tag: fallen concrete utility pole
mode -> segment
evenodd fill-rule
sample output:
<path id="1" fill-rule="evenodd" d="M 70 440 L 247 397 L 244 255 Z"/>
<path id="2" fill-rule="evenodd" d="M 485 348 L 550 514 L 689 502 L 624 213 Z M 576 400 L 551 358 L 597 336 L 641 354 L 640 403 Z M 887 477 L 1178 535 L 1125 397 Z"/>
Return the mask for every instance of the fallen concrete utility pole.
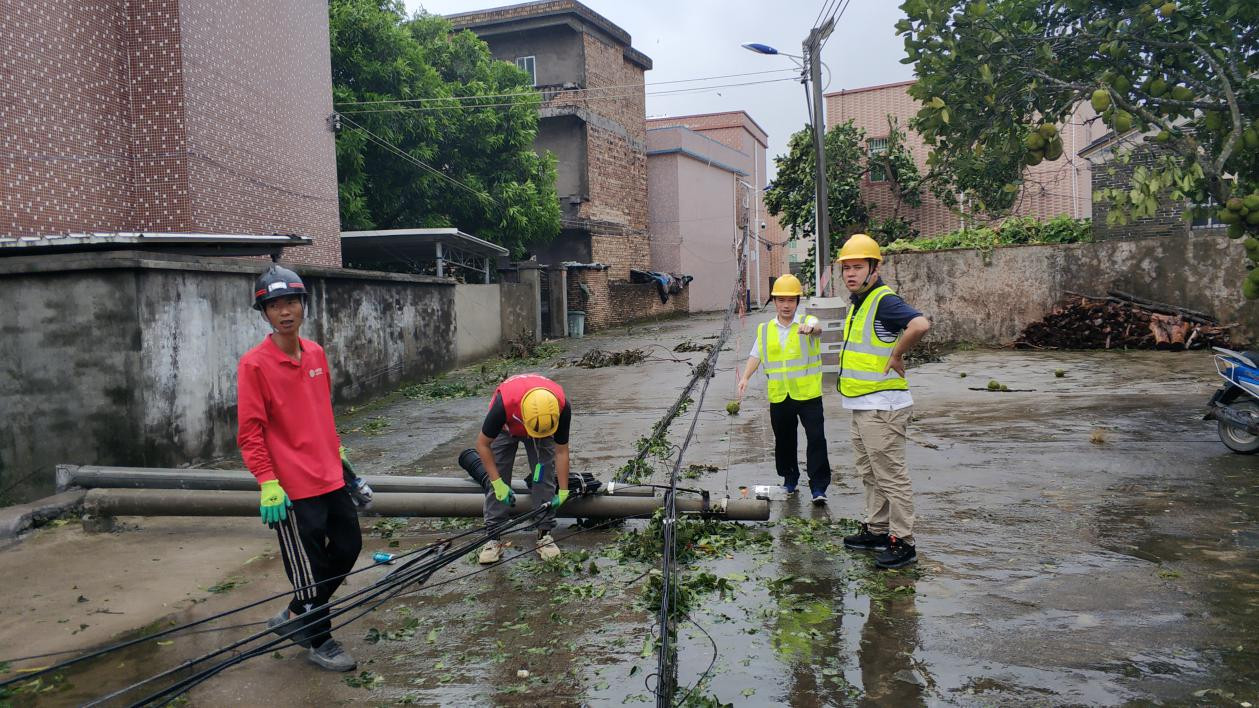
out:
<path id="1" fill-rule="evenodd" d="M 125 489 L 91 489 L 84 498 L 84 510 L 90 515 L 100 517 L 127 516 L 225 516 L 258 517 L 258 492 Z M 483 512 L 483 500 L 480 496 L 464 494 L 413 493 L 377 493 L 368 514 L 391 517 L 480 517 Z M 592 496 L 572 498 L 558 510 L 558 517 L 602 519 L 650 515 L 663 504 L 663 498 L 649 497 Z M 758 499 L 712 500 L 709 511 L 715 516 L 731 520 L 765 521 L 769 519 L 769 502 Z M 703 500 L 697 495 L 679 495 L 676 504 L 680 514 L 704 512 Z M 529 496 L 518 496 L 512 513 L 517 515 L 531 511 L 532 505 Z"/>
<path id="2" fill-rule="evenodd" d="M 77 487 L 92 489 L 156 489 L 222 491 L 255 491 L 259 488 L 256 479 L 247 471 L 233 470 L 224 471 L 206 470 L 59 465 L 55 471 L 58 492 Z M 416 493 L 481 494 L 484 490 L 470 478 L 394 476 L 389 475 L 362 475 L 375 493 Z M 649 497 L 655 493 L 650 487 L 629 487 L 625 485 L 615 485 L 611 494 L 605 485 L 598 495 Z M 528 495 L 528 486 L 521 480 L 514 480 L 512 486 L 518 495 Z"/>

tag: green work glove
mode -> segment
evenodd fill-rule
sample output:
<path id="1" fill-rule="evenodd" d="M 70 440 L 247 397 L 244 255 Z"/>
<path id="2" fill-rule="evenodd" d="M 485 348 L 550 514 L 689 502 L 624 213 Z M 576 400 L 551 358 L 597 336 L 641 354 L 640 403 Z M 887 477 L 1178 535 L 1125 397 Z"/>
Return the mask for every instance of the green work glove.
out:
<path id="1" fill-rule="evenodd" d="M 264 524 L 278 523 L 285 520 L 287 516 L 287 508 L 292 506 L 285 492 L 277 480 L 269 480 L 261 484 L 260 511 L 261 518 Z"/>
<path id="2" fill-rule="evenodd" d="M 500 478 L 492 481 L 491 484 L 495 498 L 500 502 L 508 503 L 514 505 L 515 497 L 514 493 L 508 484 Z"/>
<path id="3" fill-rule="evenodd" d="M 566 489 L 560 489 L 551 501 L 552 508 L 558 508 L 566 501 L 570 494 L 570 490 Z"/>

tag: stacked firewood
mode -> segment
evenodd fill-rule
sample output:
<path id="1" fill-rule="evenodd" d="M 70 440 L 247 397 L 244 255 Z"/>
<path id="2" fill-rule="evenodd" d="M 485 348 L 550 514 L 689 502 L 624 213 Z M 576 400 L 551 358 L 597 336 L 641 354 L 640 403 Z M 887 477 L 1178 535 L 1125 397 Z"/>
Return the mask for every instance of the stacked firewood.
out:
<path id="1" fill-rule="evenodd" d="M 1229 325 L 1221 325 L 1216 319 L 1205 313 L 1144 299 L 1112 289 L 1105 298 L 1071 293 L 1042 320 L 1028 325 L 1015 341 L 1016 348 L 1055 349 L 1157 349 L 1174 351 L 1212 346 L 1230 347 Z"/>

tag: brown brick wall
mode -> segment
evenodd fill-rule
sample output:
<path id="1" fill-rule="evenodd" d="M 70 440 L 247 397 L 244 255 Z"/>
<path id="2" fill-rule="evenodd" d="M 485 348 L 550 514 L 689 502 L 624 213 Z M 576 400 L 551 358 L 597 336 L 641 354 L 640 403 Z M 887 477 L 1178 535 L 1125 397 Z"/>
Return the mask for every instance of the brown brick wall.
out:
<path id="1" fill-rule="evenodd" d="M 334 137 L 325 120 L 332 113 L 329 44 L 326 6 L 301 0 L 217 0 L 211 3 L 186 0 L 181 4 L 192 219 L 198 230 L 214 232 L 279 233 L 297 232 L 314 237 L 313 245 L 286 253 L 286 261 L 339 267 L 341 263 Z"/>
<path id="2" fill-rule="evenodd" d="M 610 278 L 609 271 L 581 270 L 570 270 L 568 274 L 568 301 L 570 310 L 584 309 L 586 313 L 585 331 L 595 331 L 655 317 L 686 313 L 689 309 L 689 288 L 684 288 L 680 294 L 671 295 L 667 303 L 660 303 L 655 284 L 636 284 Z M 588 299 L 581 290 L 582 283 L 591 291 Z"/>
<path id="3" fill-rule="evenodd" d="M 91 231 L 295 232 L 315 236 L 316 246 L 291 253 L 292 261 L 340 266 L 333 140 L 322 121 L 331 111 L 326 7 L 290 0 L 269 3 L 233 2 L 199 3 L 192 0 L 112 0 L 86 4 L 60 0 L 11 0 L 4 5 L 0 39 L 0 237 Z"/>
<path id="4" fill-rule="evenodd" d="M 596 100 L 587 102 L 587 108 L 591 113 L 609 119 L 617 128 L 609 129 L 590 123 L 587 127 L 587 151 L 590 199 L 582 208 L 582 217 L 622 224 L 645 235 L 647 224 L 646 164 L 645 143 L 646 138 L 644 77 L 642 69 L 626 60 L 620 47 L 610 45 L 588 32 L 582 35 L 586 60 L 587 87 L 592 89 L 638 84 L 630 96 L 612 100 Z M 639 264 L 646 268 L 646 260 Z"/>
<path id="5" fill-rule="evenodd" d="M 1061 215 L 1087 217 L 1091 214 L 1090 169 L 1089 162 L 1075 155 L 1092 140 L 1091 128 L 1084 121 L 1092 116 L 1091 108 L 1084 103 L 1067 125 L 1060 126 L 1064 143 L 1064 156 L 1057 161 L 1043 163 L 1026 171 L 1024 186 L 1013 210 L 1016 215 L 1046 218 Z M 889 132 L 887 115 L 896 116 L 900 127 L 907 131 L 907 146 L 924 175 L 928 148 L 919 135 L 908 129 L 909 122 L 921 106 L 907 92 L 912 81 L 889 85 L 844 91 L 825 95 L 828 128 L 852 119 L 856 126 L 866 131 L 867 139 L 886 137 Z M 962 224 L 959 216 L 951 212 L 929 193 L 925 193 L 920 208 L 902 208 L 900 214 L 908 217 L 923 236 L 936 235 L 957 229 Z M 889 184 L 866 181 L 862 191 L 869 202 L 876 205 L 876 219 L 892 216 L 894 200 Z M 1074 194 L 1072 187 L 1073 172 L 1076 180 Z"/>
<path id="6" fill-rule="evenodd" d="M 135 195 L 132 174 L 127 81 L 129 24 L 121 2 L 83 4 L 69 0 L 5 1 L 0 29 L 0 152 L 0 234 L 9 236 L 78 230 L 90 223 L 103 230 L 121 230 L 131 223 Z"/>

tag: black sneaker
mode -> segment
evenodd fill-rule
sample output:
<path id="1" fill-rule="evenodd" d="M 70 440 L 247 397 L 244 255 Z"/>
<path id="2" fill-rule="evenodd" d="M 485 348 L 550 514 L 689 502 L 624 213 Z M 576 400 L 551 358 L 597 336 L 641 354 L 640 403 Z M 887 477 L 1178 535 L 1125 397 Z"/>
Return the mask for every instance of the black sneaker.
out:
<path id="1" fill-rule="evenodd" d="M 298 629 L 299 623 L 292 618 L 288 608 L 284 608 L 276 615 L 267 621 L 267 628 L 275 634 L 306 648 L 311 648 L 311 642 L 307 635 L 307 631 L 305 627 Z"/>
<path id="2" fill-rule="evenodd" d="M 870 532 L 867 524 L 861 523 L 861 532 L 844 537 L 843 542 L 845 547 L 856 550 L 865 550 L 882 551 L 888 548 L 890 536 L 887 533 L 877 534 Z"/>
<path id="3" fill-rule="evenodd" d="M 889 546 L 875 557 L 875 565 L 880 568 L 887 569 L 899 568 L 916 562 L 916 550 L 914 545 L 906 543 L 897 537 L 891 536 Z"/>

